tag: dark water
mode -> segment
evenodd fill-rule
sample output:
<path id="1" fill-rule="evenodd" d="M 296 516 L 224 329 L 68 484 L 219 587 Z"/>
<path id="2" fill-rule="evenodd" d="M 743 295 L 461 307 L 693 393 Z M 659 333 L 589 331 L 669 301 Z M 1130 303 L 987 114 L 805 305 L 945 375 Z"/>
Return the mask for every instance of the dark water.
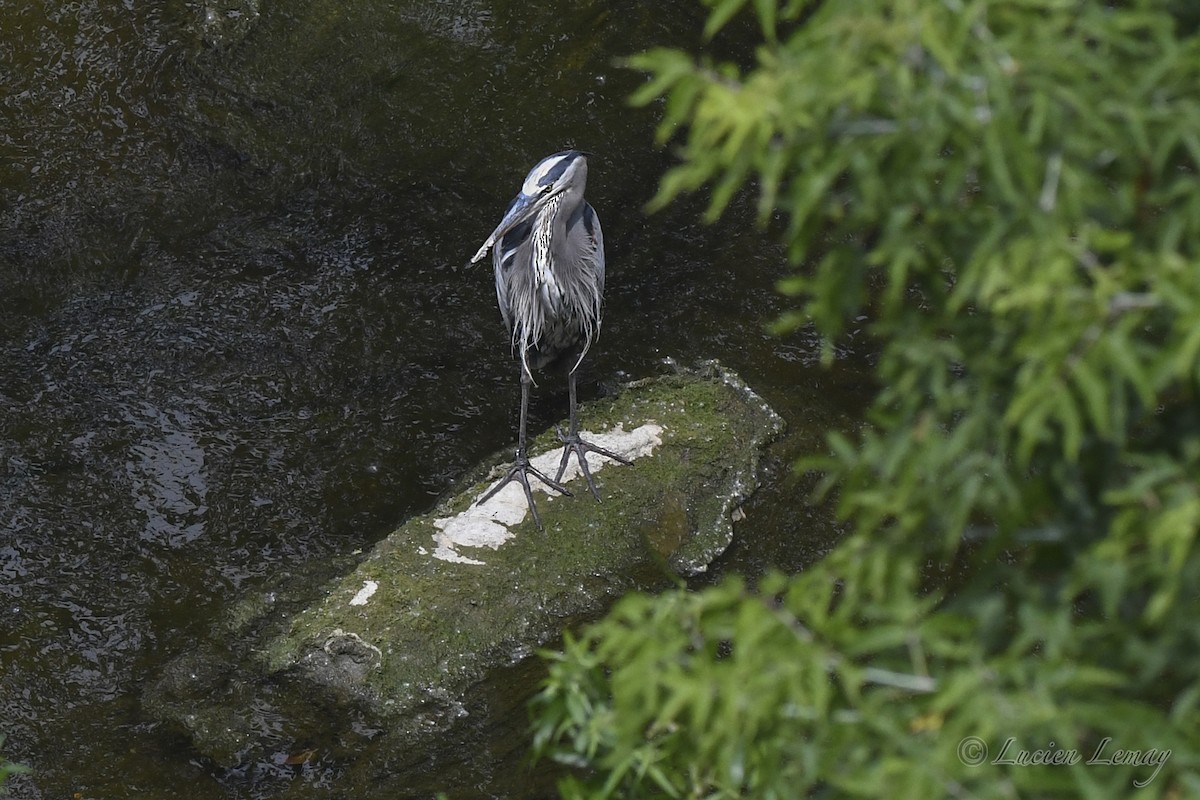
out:
<path id="1" fill-rule="evenodd" d="M 588 195 L 605 225 L 609 270 L 605 331 L 587 364 L 582 394 L 661 370 L 660 360 L 718 358 L 737 370 L 785 416 L 793 432 L 775 455 L 780 461 L 818 444 L 825 427 L 852 425 L 866 390 L 859 368 L 820 371 L 810 337 L 770 338 L 762 326 L 787 306 L 772 288 L 788 267 L 741 202 L 717 227 L 698 224 L 699 200 L 648 218 L 641 211 L 671 155 L 652 146 L 655 110 L 631 111 L 623 101 L 641 78 L 614 67 L 613 58 L 654 45 L 698 46 L 703 11 L 691 0 L 655 3 L 428 0 L 424 2 L 0 0 L 0 724 L 5 754 L 35 769 L 12 785 L 15 797 L 250 797 L 302 790 L 338 797 L 337 770 L 209 763 L 142 710 L 141 694 L 168 661 L 225 635 L 221 621 L 241 599 L 295 576 L 320 575 L 384 535 L 404 516 L 425 510 L 467 467 L 512 442 L 518 389 L 487 266 L 463 269 L 536 159 L 569 145 L 593 152 Z M 738 528 L 739 540 L 717 569 L 800 568 L 825 549 L 834 531 L 827 511 L 803 505 L 804 486 L 781 469 Z M 470 777 L 427 775 L 422 784 L 520 796 L 520 746 L 480 754 Z M 548 425 L 565 412 L 565 387 L 545 381 L 532 409 L 534 429 Z M 288 720 L 263 714 L 263 735 L 286 753 Z M 380 797 L 403 796 L 403 782 L 380 755 Z M 718 47 L 745 55 L 736 36 Z M 511 678 L 528 683 L 536 674 L 522 667 Z"/>

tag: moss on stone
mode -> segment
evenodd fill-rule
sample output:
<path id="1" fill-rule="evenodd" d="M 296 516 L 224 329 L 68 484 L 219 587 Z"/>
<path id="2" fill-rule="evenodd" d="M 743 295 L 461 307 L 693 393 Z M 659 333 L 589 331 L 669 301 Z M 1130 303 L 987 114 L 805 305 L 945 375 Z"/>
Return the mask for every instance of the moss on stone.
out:
<path id="1" fill-rule="evenodd" d="M 528 516 L 512 529 L 515 536 L 497 548 L 459 549 L 484 564 L 456 563 L 434 558 L 435 521 L 466 509 L 488 484 L 482 481 L 446 499 L 430 514 L 411 519 L 379 543 L 353 571 L 330 586 L 324 600 L 292 618 L 286 632 L 272 640 L 263 655 L 267 672 L 319 684 L 339 697 L 352 698 L 387 717 L 415 720 L 424 715 L 453 715 L 454 698 L 490 669 L 512 663 L 555 635 L 571 620 L 596 613 L 625 591 L 678 580 L 677 575 L 701 571 L 732 540 L 731 512 L 755 489 L 759 452 L 782 427 L 778 417 L 734 375 L 711 363 L 703 369 L 632 383 L 614 397 L 586 405 L 581 411 L 584 429 L 599 433 L 621 425 L 626 431 L 652 421 L 663 428 L 661 446 L 629 467 L 609 464 L 595 476 L 603 502 L 597 503 L 580 480 L 573 484 L 574 497 L 537 496 L 545 531 L 539 531 Z M 560 447 L 553 429 L 537 437 L 530 447 L 532 454 Z M 378 587 L 365 604 L 351 606 L 350 601 L 370 581 Z"/>

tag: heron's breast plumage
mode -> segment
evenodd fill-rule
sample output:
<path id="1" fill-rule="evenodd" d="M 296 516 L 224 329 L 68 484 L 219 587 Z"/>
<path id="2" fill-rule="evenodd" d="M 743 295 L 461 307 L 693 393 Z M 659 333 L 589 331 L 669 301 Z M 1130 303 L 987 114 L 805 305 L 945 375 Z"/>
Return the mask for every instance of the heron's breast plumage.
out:
<path id="1" fill-rule="evenodd" d="M 513 347 L 529 369 L 540 369 L 563 354 L 578 349 L 584 354 L 599 332 L 604 273 L 604 259 L 598 219 L 586 201 L 565 220 L 566 231 L 556 230 L 558 202 L 556 197 L 533 223 L 507 235 L 494 253 L 497 282 L 497 295 L 503 317 L 511 332 Z"/>
<path id="2" fill-rule="evenodd" d="M 552 245 L 554 218 L 557 212 L 561 199 L 557 197 L 550 201 L 533 230 L 532 265 L 535 289 L 538 295 L 540 308 L 544 317 L 560 317 L 565 314 L 563 288 L 558 278 Z"/>

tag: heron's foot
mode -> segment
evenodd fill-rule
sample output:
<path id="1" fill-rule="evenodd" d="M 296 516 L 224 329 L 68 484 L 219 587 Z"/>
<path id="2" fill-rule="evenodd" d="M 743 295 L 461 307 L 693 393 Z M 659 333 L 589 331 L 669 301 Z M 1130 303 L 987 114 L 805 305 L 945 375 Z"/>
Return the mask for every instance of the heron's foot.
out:
<path id="1" fill-rule="evenodd" d="M 517 460 L 502 480 L 494 486 L 475 503 L 481 505 L 495 495 L 509 483 L 515 480 L 522 486 L 533 519 L 538 529 L 543 530 L 542 525 L 531 490 L 528 475 L 532 475 L 548 487 L 564 495 L 571 496 L 571 492 L 557 480 L 553 480 L 532 465 L 524 454 L 518 454 Z"/>
<path id="2" fill-rule="evenodd" d="M 588 467 L 586 456 L 586 452 L 594 452 L 627 466 L 633 462 L 614 452 L 581 439 L 577 433 L 564 435 L 560 429 L 556 429 L 560 439 L 563 443 L 564 447 L 555 481 L 561 481 L 573 453 L 576 457 L 589 488 L 596 500 L 600 502 L 600 497 Z"/>

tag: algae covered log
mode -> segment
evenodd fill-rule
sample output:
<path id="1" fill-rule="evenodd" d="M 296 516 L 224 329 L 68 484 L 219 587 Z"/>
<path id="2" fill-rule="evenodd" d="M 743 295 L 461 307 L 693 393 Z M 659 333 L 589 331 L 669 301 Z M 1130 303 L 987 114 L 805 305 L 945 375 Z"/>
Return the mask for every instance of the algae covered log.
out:
<path id="1" fill-rule="evenodd" d="M 581 479 L 570 483 L 574 496 L 537 495 L 545 530 L 538 531 L 525 511 L 520 488 L 511 485 L 482 507 L 474 504 L 493 482 L 484 480 L 448 498 L 431 513 L 410 520 L 380 542 L 352 572 L 334 583 L 319 603 L 297 614 L 265 650 L 267 672 L 314 684 L 405 727 L 427 728 L 462 712 L 459 702 L 465 690 L 492 669 L 514 663 L 551 638 L 569 621 L 598 613 L 623 592 L 667 582 L 671 573 L 686 575 L 701 571 L 731 543 L 733 512 L 755 488 L 761 449 L 782 429 L 779 417 L 735 375 L 713 363 L 701 369 L 639 381 L 582 409 L 587 437 L 633 461 L 629 467 L 589 455 L 603 502 L 595 502 Z M 533 441 L 529 451 L 556 464 L 560 447 L 552 430 Z"/>

